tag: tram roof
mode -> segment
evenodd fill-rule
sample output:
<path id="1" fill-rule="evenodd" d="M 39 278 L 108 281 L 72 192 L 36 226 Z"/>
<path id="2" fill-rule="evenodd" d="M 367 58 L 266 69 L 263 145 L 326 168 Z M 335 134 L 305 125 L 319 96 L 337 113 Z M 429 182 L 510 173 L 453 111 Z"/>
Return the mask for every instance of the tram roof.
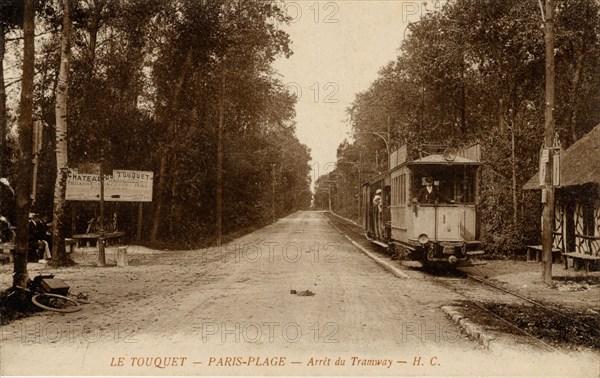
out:
<path id="1" fill-rule="evenodd" d="M 445 158 L 441 155 L 433 154 L 435 155 L 429 155 L 422 158 L 407 162 L 406 165 L 429 165 L 433 164 L 448 165 L 483 165 L 483 163 L 481 162 L 465 158 L 465 157 L 458 156 L 451 160 Z"/>

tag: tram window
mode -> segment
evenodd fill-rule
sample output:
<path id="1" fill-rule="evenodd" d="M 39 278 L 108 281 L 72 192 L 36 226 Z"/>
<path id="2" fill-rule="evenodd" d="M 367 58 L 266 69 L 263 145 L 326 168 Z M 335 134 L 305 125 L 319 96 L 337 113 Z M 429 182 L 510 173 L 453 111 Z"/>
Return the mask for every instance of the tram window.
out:
<path id="1" fill-rule="evenodd" d="M 472 167 L 455 167 L 453 174 L 453 192 L 453 196 L 455 203 L 465 203 L 470 204 L 475 202 L 475 190 L 476 170 Z"/>
<path id="2" fill-rule="evenodd" d="M 399 188 L 400 192 L 400 202 L 402 205 L 406 204 L 406 174 L 402 174 L 400 177 L 400 184 Z"/>
<path id="3" fill-rule="evenodd" d="M 476 167 L 463 166 L 441 167 L 436 165 L 431 167 L 424 167 L 414 172 L 413 188 L 413 192 L 416 193 L 424 186 L 424 177 L 433 177 L 435 184 L 445 200 L 450 203 L 463 204 L 473 204 L 475 200 Z"/>
<path id="4" fill-rule="evenodd" d="M 397 178 L 392 178 L 392 182 L 391 201 L 392 205 L 397 205 L 398 200 L 397 191 Z"/>
<path id="5" fill-rule="evenodd" d="M 392 181 L 391 199 L 392 205 L 406 205 L 407 201 L 407 174 L 402 174 L 393 178 Z"/>

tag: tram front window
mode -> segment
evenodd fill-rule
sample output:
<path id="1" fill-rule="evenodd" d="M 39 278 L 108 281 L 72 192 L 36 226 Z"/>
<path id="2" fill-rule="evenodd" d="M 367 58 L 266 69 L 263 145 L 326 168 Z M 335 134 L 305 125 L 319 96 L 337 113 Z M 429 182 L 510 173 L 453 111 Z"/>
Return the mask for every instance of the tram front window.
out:
<path id="1" fill-rule="evenodd" d="M 473 204 L 475 201 L 475 191 L 476 167 L 462 166 L 454 166 L 448 167 L 434 166 L 414 172 L 413 188 L 414 198 L 420 203 L 426 204 L 430 203 L 445 204 Z M 436 192 L 438 194 L 430 194 Z M 429 198 L 433 199 L 430 202 Z"/>
<path id="2" fill-rule="evenodd" d="M 476 173 L 476 167 L 455 167 L 458 168 L 464 168 L 462 169 L 455 169 L 455 173 L 454 178 L 454 194 L 456 203 L 471 204 L 475 204 L 475 195 Z"/>

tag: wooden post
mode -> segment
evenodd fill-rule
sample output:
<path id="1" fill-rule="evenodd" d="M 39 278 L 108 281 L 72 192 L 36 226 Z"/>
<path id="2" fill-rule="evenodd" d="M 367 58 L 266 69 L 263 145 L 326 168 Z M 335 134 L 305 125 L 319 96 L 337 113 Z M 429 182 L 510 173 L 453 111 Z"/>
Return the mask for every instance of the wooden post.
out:
<path id="1" fill-rule="evenodd" d="M 554 20 L 555 0 L 546 0 L 545 15 L 545 35 L 546 57 L 546 92 L 544 147 L 550 151 L 554 140 L 554 119 L 553 114 L 555 103 L 555 74 L 554 51 Z M 552 285 L 552 251 L 554 211 L 554 189 L 552 181 L 552 156 L 550 152 L 548 157 L 545 184 L 542 190 L 545 191 L 545 201 L 542 214 L 543 219 L 542 228 L 542 281 L 548 285 Z"/>
<path id="2" fill-rule="evenodd" d="M 124 267 L 128 266 L 127 253 L 127 248 L 125 247 L 120 247 L 118 248 L 117 249 L 117 266 L 120 267 Z"/>
<path id="3" fill-rule="evenodd" d="M 276 215 L 275 200 L 275 187 L 276 189 L 275 182 L 275 164 L 272 164 L 272 222 L 275 222 Z"/>
<path id="4" fill-rule="evenodd" d="M 361 188 L 361 174 L 360 163 L 360 159 L 359 157 L 358 170 L 358 184 L 357 188 L 358 202 L 357 207 L 358 205 L 357 214 L 357 222 L 361 223 L 361 199 L 362 195 Z"/>
<path id="5" fill-rule="evenodd" d="M 217 148 L 216 179 L 216 244 L 220 247 L 222 240 L 222 176 L 223 154 L 223 138 L 224 118 L 225 106 L 224 102 L 225 92 L 225 75 L 226 71 L 225 66 L 225 57 L 223 57 L 223 61 L 221 63 L 221 91 L 219 101 L 219 109 L 217 137 Z"/>
<path id="6" fill-rule="evenodd" d="M 136 239 L 137 244 L 141 243 L 142 237 L 142 222 L 143 208 L 143 204 L 144 203 L 140 202 L 138 203 L 137 218 Z"/>
<path id="7" fill-rule="evenodd" d="M 71 204 L 71 236 L 75 234 L 76 234 L 76 219 L 77 221 L 76 212 L 76 203 L 75 201 L 71 201 L 70 206 Z"/>
<path id="8" fill-rule="evenodd" d="M 98 266 L 102 267 L 106 265 L 104 243 L 105 239 L 104 220 L 104 173 L 103 169 L 104 157 L 104 152 L 102 148 L 101 152 L 100 163 L 100 199 L 99 232 L 99 236 L 97 244 L 98 250 Z"/>

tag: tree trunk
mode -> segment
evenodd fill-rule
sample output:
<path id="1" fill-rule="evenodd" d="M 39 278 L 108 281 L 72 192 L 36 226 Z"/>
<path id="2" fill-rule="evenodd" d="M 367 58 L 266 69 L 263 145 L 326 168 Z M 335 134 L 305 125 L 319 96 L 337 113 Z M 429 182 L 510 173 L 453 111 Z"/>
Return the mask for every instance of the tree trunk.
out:
<path id="1" fill-rule="evenodd" d="M 67 257 L 64 239 L 65 235 L 65 225 L 64 218 L 66 207 L 65 197 L 68 162 L 67 147 L 68 105 L 68 86 L 70 59 L 71 35 L 70 0 L 63 0 L 63 26 L 61 42 L 61 58 L 56 95 L 55 113 L 56 119 L 56 153 L 56 170 L 57 174 L 55 183 L 54 194 L 52 240 L 53 247 L 52 256 L 53 263 L 59 265 L 66 265 L 70 263 L 70 259 Z"/>
<path id="2" fill-rule="evenodd" d="M 576 58 L 575 63 L 575 70 L 573 76 L 571 87 L 569 93 L 569 107 L 570 115 L 569 120 L 571 143 L 575 143 L 578 139 L 577 134 L 577 113 L 576 108 L 577 98 L 577 94 L 583 71 L 583 69 L 585 54 L 583 51 L 579 51 Z"/>
<path id="3" fill-rule="evenodd" d="M 460 113 L 461 119 L 461 129 L 462 137 L 465 137 L 467 133 L 467 122 L 466 118 L 467 114 L 466 109 L 467 98 L 466 93 L 466 86 L 464 80 L 464 73 L 462 73 L 462 78 L 463 80 L 461 86 L 461 98 L 460 109 L 461 115 Z"/>
<path id="4" fill-rule="evenodd" d="M 35 58 L 34 33 L 35 11 L 34 6 L 35 0 L 24 0 L 24 9 L 23 28 L 24 32 L 23 57 L 23 71 L 20 103 L 19 132 L 20 155 L 18 161 L 16 175 L 17 180 L 16 191 L 17 202 L 16 239 L 14 266 L 13 286 L 26 287 L 29 280 L 27 269 L 28 239 L 28 216 L 31 207 L 31 203 L 32 163 L 32 135 L 33 101 L 34 68 Z"/>
<path id="5" fill-rule="evenodd" d="M 511 157 L 512 179 L 512 188 L 513 214 L 513 228 L 516 229 L 518 222 L 518 212 L 517 189 L 516 160 L 515 132 L 514 127 L 515 129 L 515 122 L 513 121 L 510 129 L 511 135 Z"/>
<path id="6" fill-rule="evenodd" d="M 90 38 L 88 53 L 89 66 L 88 69 L 88 79 L 92 78 L 94 69 L 95 61 L 95 52 L 97 44 L 97 37 L 100 25 L 102 11 L 105 5 L 105 0 L 104 0 L 94 2 L 94 7 L 93 14 L 89 23 L 89 27 L 88 27 Z"/>
<path id="7" fill-rule="evenodd" d="M 0 22 L 0 176 L 8 176 L 9 155 L 7 139 L 8 133 L 8 126 L 6 108 L 6 93 L 4 83 L 4 67 L 3 63 L 5 55 L 5 26 Z"/>
<path id="8" fill-rule="evenodd" d="M 183 87 L 185 79 L 192 65 L 192 51 L 190 47 L 188 51 L 176 84 L 172 94 L 171 100 L 167 115 L 165 115 L 167 126 L 166 139 L 160 151 L 160 157 L 158 181 L 157 186 L 154 213 L 150 238 L 151 243 L 156 242 L 158 231 L 160 224 L 162 208 L 166 183 L 166 171 L 167 159 L 173 147 L 172 144 L 175 134 L 174 129 L 178 118 L 173 116 L 176 112 L 179 97 Z"/>

